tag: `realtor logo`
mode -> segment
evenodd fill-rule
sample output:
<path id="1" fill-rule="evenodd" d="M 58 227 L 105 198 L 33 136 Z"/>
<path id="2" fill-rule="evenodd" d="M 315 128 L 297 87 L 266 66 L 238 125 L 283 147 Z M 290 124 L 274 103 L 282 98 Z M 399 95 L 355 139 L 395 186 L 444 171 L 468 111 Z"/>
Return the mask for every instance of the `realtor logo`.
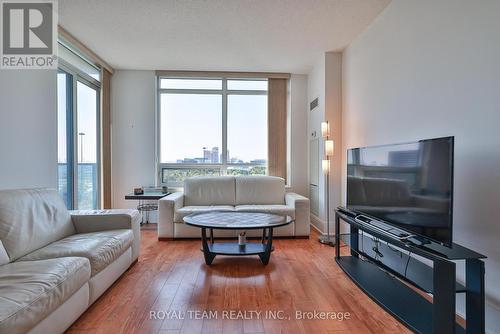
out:
<path id="1" fill-rule="evenodd" d="M 38 0 L 26 2 L 22 1 L 0 0 L 1 34 L 0 68 L 5 69 L 57 69 L 57 15 L 55 10 L 57 6 L 56 0 Z"/>

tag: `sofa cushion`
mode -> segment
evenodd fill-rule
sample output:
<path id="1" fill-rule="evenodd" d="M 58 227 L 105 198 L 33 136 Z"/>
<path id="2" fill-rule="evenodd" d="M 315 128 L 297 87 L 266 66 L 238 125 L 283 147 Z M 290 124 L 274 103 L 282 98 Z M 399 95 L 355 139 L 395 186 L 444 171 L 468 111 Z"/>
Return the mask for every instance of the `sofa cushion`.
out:
<path id="1" fill-rule="evenodd" d="M 0 266 L 0 333 L 8 333 L 12 334 L 25 333 L 51 313 L 84 285 L 90 278 L 90 265 L 88 259 L 79 257 L 66 257 L 59 259 L 51 259 L 38 261 L 14 262 Z"/>
<path id="2" fill-rule="evenodd" d="M 231 176 L 223 176 L 221 177 L 199 177 L 187 178 L 184 183 L 184 206 L 190 206 L 222 205 L 234 205 L 235 199 L 235 179 Z"/>
<path id="3" fill-rule="evenodd" d="M 270 213 L 279 215 L 288 216 L 295 218 L 295 208 L 291 206 L 283 205 L 239 205 L 235 207 L 235 211 L 254 212 L 259 212 Z"/>
<path id="4" fill-rule="evenodd" d="M 216 211 L 233 211 L 235 210 L 234 206 L 226 205 L 212 205 L 210 206 L 189 206 L 183 207 L 176 211 L 174 217 L 174 222 L 179 222 L 177 223 L 183 222 L 183 218 L 191 214 L 196 213 Z"/>
<path id="5" fill-rule="evenodd" d="M 285 204 L 285 182 L 283 178 L 268 176 L 238 176 L 235 178 L 236 190 L 236 205 L 246 205 L 269 204 Z"/>
<path id="6" fill-rule="evenodd" d="M 76 234 L 50 244 L 19 259 L 18 261 L 27 261 L 76 256 L 87 258 L 90 261 L 92 277 L 106 267 L 126 251 L 131 246 L 133 239 L 133 234 L 131 230 L 125 230 L 113 230 L 98 232 Z"/>
<path id="7" fill-rule="evenodd" d="M 56 190 L 46 189 L 33 189 L 29 190 L 6 190 L 0 191 L 0 238 L 11 262 L 35 250 L 75 233 L 75 229 L 71 220 L 70 214 L 67 210 L 63 201 Z"/>

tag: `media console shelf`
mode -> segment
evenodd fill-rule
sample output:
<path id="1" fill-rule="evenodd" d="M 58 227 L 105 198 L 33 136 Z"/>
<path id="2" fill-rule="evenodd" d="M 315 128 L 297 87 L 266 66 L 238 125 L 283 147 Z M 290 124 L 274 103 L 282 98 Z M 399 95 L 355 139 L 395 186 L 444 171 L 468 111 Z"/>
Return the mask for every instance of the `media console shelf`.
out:
<path id="1" fill-rule="evenodd" d="M 352 217 L 336 209 L 335 216 L 336 231 L 340 231 L 341 220 L 349 225 L 351 233 L 345 234 L 336 233 L 336 261 L 343 270 L 367 295 L 414 332 L 421 333 L 485 333 L 484 261 L 485 256 L 454 243 L 450 249 L 435 243 L 419 246 L 393 238 L 357 221 Z M 456 293 L 466 293 L 466 330 L 455 322 Z M 456 281 L 456 264 L 452 261 L 465 261 L 466 273 L 465 286 Z M 340 240 L 351 247 L 350 256 L 340 256 Z M 363 231 L 381 241 L 377 246 L 378 252 L 382 254 L 382 258 L 372 250 L 373 239 L 364 234 Z M 417 255 L 432 262 L 432 267 L 412 256 L 410 260 L 405 252 Z M 425 293 L 432 294 L 432 302 L 424 297 Z M 421 290 L 420 294 L 416 289 Z"/>

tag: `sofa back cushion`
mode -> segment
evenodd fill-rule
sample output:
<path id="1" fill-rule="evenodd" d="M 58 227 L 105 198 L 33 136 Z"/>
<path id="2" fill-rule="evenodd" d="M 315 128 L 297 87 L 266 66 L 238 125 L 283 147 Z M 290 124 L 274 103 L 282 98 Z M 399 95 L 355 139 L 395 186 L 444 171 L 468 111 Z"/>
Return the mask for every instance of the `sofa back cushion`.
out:
<path id="1" fill-rule="evenodd" d="M 271 176 L 238 176 L 235 178 L 236 184 L 236 205 L 260 205 L 283 204 L 285 203 L 285 181 L 283 178 Z"/>
<path id="2" fill-rule="evenodd" d="M 23 256 L 48 244 L 73 234 L 76 232 L 69 213 L 62 199 L 56 190 L 48 189 L 27 189 L 25 190 L 4 190 L 0 191 L 0 238 L 11 262 Z"/>
<path id="3" fill-rule="evenodd" d="M 222 176 L 220 177 L 199 177 L 187 178 L 184 183 L 184 206 L 224 205 L 235 205 L 235 178 L 231 176 Z"/>

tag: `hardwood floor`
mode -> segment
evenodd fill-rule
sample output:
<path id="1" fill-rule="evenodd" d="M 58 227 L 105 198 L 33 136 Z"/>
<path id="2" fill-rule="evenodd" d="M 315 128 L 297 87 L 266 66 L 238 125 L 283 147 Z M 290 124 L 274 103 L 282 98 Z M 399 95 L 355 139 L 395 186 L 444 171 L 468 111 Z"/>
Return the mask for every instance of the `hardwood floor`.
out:
<path id="1" fill-rule="evenodd" d="M 157 241 L 156 230 L 142 230 L 141 256 L 138 263 L 127 271 L 96 303 L 73 324 L 67 333 L 189 333 L 312 333 L 316 334 L 347 333 L 410 333 L 407 329 L 377 305 L 351 282 L 334 261 L 334 249 L 317 242 L 317 233 L 313 231 L 310 239 L 279 239 L 274 241 L 275 247 L 269 265 L 263 266 L 258 257 L 228 257 L 218 256 L 210 267 L 205 265 L 200 248 L 200 241 Z M 349 312 L 351 318 L 343 320 L 296 320 L 296 311 Z M 227 311 L 248 311 L 231 316 Z M 203 310 L 213 312 L 203 319 Z M 280 319 L 272 320 L 272 314 Z M 150 315 L 155 311 L 156 319 Z M 274 312 L 266 316 L 266 311 Z M 258 311 L 263 313 L 256 317 Z"/>

